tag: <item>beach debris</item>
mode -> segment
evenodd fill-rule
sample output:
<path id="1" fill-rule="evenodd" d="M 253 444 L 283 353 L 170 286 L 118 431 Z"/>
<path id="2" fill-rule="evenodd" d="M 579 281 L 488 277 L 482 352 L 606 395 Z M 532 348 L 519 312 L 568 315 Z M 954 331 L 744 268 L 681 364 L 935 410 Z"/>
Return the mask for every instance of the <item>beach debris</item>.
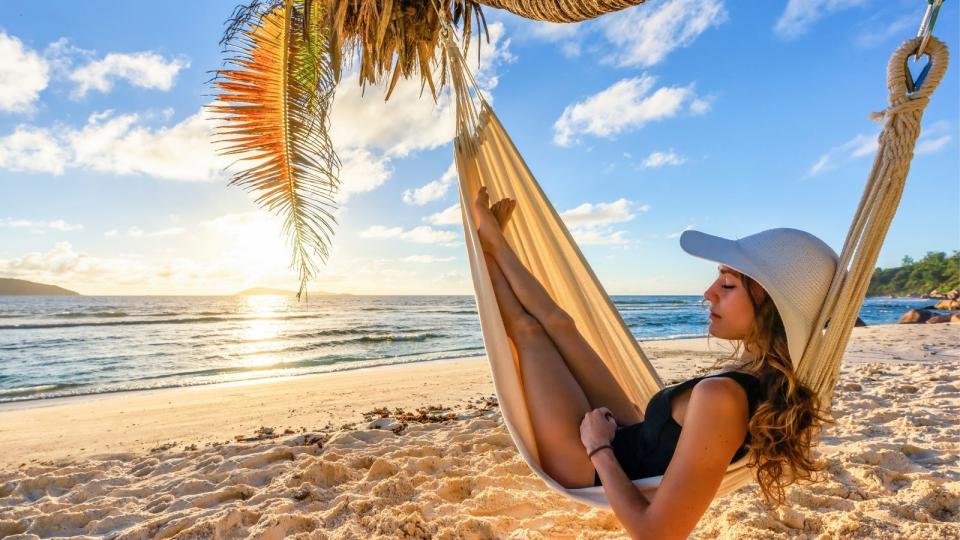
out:
<path id="1" fill-rule="evenodd" d="M 379 418 L 368 424 L 367 429 L 375 429 L 388 430 L 398 435 L 402 433 L 406 428 L 407 424 L 388 417 L 382 417 L 384 418 Z"/>
<path id="2" fill-rule="evenodd" d="M 150 453 L 157 453 L 166 451 L 173 448 L 177 445 L 171 442 L 167 442 L 150 449 Z"/>
<path id="3" fill-rule="evenodd" d="M 278 438 L 279 436 L 272 427 L 260 426 L 255 432 L 253 436 L 249 437 L 242 435 L 237 435 L 233 437 L 236 442 L 253 442 Z"/>

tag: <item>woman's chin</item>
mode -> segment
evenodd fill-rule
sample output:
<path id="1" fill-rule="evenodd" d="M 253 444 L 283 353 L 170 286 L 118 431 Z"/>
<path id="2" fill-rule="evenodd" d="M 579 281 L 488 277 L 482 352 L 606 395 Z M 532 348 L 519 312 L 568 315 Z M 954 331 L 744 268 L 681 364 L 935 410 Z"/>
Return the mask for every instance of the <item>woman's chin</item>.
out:
<path id="1" fill-rule="evenodd" d="M 727 339 L 725 340 L 738 339 L 734 336 L 732 336 L 727 332 L 725 332 L 722 328 L 718 328 L 715 323 L 711 322 L 710 326 L 708 328 L 708 334 L 713 337 L 720 339 Z"/>

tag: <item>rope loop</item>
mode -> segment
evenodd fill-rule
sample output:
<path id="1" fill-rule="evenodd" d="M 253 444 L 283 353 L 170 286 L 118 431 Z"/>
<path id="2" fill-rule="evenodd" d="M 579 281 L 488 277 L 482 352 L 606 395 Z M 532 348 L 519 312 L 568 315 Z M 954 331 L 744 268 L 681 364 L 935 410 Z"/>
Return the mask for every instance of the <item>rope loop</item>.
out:
<path id="1" fill-rule="evenodd" d="M 928 73 L 919 87 L 911 89 L 908 84 L 912 85 L 913 77 L 909 70 L 908 60 L 917 50 L 923 38 L 917 37 L 905 41 L 890 57 L 887 70 L 887 82 L 890 106 L 879 112 L 871 113 L 870 117 L 874 120 L 890 119 L 896 115 L 909 112 L 920 112 L 925 108 L 931 95 L 942 80 L 949 62 L 949 53 L 945 44 L 931 35 L 924 54 L 929 57 Z M 911 83 L 906 83 L 909 77 Z"/>

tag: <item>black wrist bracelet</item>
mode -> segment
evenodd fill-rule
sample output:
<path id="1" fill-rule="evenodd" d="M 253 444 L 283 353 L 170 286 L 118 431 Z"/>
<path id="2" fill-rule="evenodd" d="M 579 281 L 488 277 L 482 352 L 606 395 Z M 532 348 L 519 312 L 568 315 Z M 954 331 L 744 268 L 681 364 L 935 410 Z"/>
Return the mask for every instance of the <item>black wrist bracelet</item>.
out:
<path id="1" fill-rule="evenodd" d="M 593 455 L 602 450 L 608 448 L 612 450 L 612 446 L 610 444 L 606 444 L 598 447 L 588 453 L 588 459 L 593 457 Z"/>

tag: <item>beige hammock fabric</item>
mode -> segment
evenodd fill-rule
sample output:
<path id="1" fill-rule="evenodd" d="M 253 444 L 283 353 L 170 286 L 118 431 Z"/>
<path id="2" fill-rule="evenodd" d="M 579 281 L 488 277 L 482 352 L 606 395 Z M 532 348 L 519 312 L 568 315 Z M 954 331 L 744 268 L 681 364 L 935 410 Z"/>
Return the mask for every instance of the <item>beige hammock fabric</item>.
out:
<path id="1" fill-rule="evenodd" d="M 558 214 L 545 195 L 467 69 L 456 45 L 446 33 L 444 50 L 451 68 L 451 80 L 457 102 L 457 127 L 454 147 L 466 243 L 483 337 L 504 421 L 523 458 L 548 486 L 580 502 L 606 508 L 608 504 L 602 487 L 566 489 L 540 468 L 536 441 L 525 401 L 517 358 L 504 328 L 470 209 L 480 185 L 487 186 L 492 201 L 506 196 L 517 200 L 517 210 L 505 236 L 521 261 L 542 284 L 554 300 L 572 316 L 583 335 L 607 365 L 617 381 L 633 402 L 645 408 L 648 399 L 664 386 L 597 279 Z M 933 65 L 922 89 L 909 97 L 904 90 L 904 59 L 917 49 L 918 39 L 905 42 L 889 61 L 890 102 L 877 158 L 845 244 L 838 270 L 817 327 L 822 329 L 827 321 L 835 321 L 813 337 L 798 367 L 800 379 L 816 391 L 827 404 L 837 379 L 840 361 L 876 262 L 881 244 L 898 205 L 919 129 L 920 118 L 931 93 L 942 77 L 947 63 L 946 46 L 932 38 L 927 46 Z M 750 482 L 755 476 L 746 456 L 729 467 L 717 495 L 722 496 Z M 633 481 L 649 499 L 653 496 L 662 476 Z M 478 108 L 469 90 L 475 88 L 481 104 Z"/>

